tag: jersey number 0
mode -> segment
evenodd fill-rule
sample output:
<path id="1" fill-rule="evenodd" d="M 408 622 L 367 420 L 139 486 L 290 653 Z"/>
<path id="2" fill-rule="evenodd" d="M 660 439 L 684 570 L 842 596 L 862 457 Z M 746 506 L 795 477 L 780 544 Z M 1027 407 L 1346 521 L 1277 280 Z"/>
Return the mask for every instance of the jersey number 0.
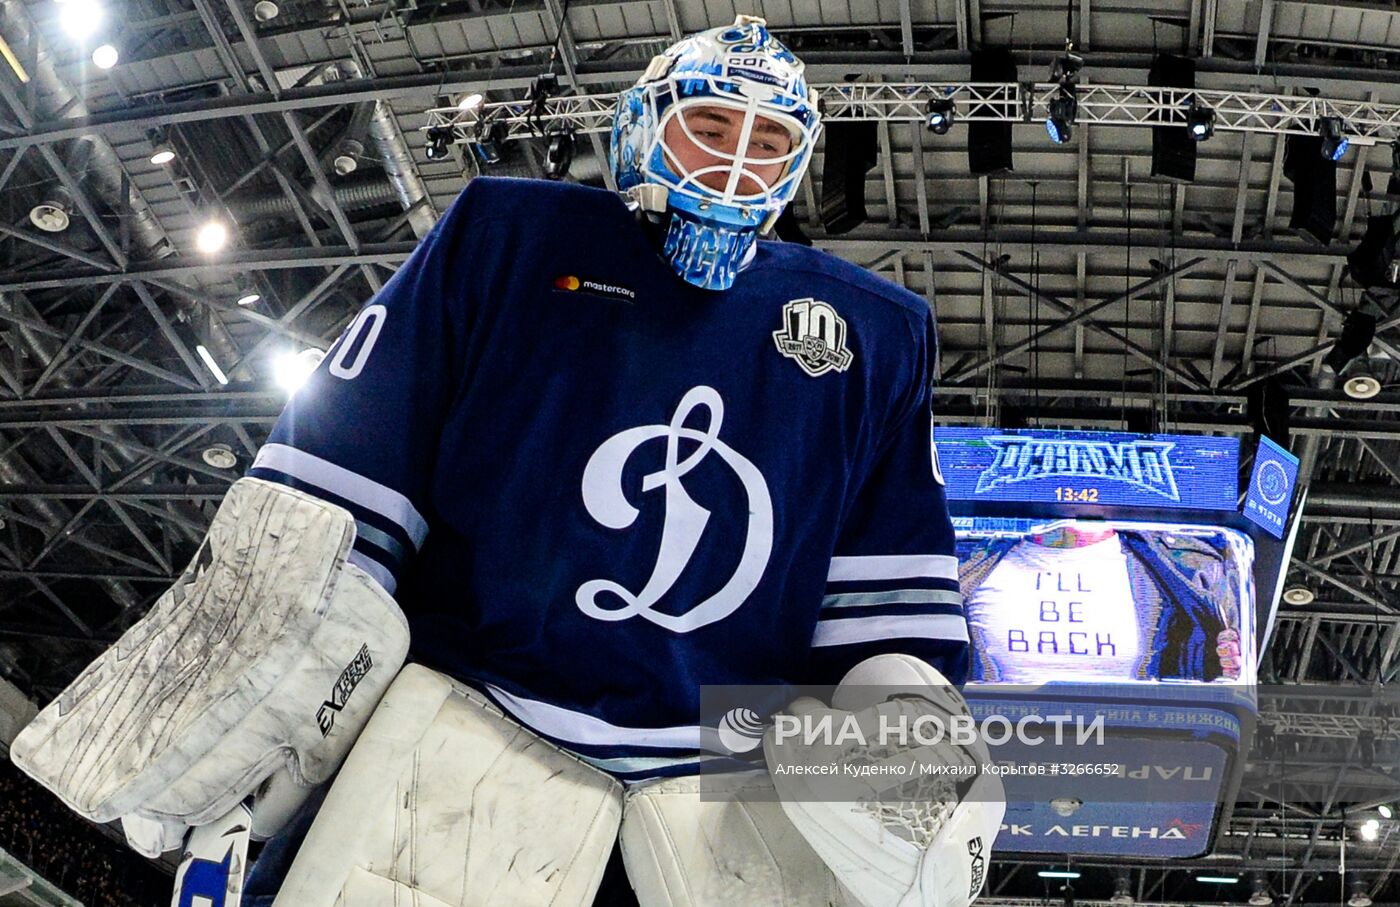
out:
<path id="1" fill-rule="evenodd" d="M 363 309 L 352 324 L 347 328 L 329 365 L 330 375 L 347 380 L 357 377 L 363 369 L 387 317 L 387 310 L 383 304 L 372 304 Z"/>

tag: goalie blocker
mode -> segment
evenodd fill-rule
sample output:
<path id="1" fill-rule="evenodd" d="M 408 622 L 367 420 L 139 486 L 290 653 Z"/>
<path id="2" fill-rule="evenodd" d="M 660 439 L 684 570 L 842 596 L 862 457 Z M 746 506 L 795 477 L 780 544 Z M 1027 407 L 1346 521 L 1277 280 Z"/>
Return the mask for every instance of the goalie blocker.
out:
<path id="1" fill-rule="evenodd" d="M 245 477 L 231 486 L 194 558 L 180 578 L 135 625 L 89 667 L 16 738 L 11 752 L 15 763 L 84 817 L 100 824 L 121 818 L 131 846 L 149 857 L 181 845 L 186 829 L 219 819 L 257 790 L 277 792 L 261 798 L 251 820 L 255 837 L 273 835 L 310 790 L 334 773 L 404 660 L 408 645 L 408 625 L 396 604 L 367 574 L 345 561 L 355 534 L 353 518 L 342 508 L 281 485 Z"/>

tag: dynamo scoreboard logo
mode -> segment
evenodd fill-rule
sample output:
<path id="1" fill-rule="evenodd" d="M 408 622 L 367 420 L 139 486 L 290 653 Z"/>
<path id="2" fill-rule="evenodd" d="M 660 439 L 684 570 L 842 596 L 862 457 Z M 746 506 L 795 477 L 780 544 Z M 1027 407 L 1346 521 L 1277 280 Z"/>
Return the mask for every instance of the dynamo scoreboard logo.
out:
<path id="1" fill-rule="evenodd" d="M 984 439 L 995 451 L 995 460 L 979 477 L 975 493 L 980 494 L 996 488 L 1041 479 L 1057 479 L 1098 482 L 1109 481 L 1124 483 L 1175 502 L 1181 498 L 1169 454 L 1176 442 L 1138 439 L 1123 441 L 1075 440 L 1015 436 L 993 436 Z"/>

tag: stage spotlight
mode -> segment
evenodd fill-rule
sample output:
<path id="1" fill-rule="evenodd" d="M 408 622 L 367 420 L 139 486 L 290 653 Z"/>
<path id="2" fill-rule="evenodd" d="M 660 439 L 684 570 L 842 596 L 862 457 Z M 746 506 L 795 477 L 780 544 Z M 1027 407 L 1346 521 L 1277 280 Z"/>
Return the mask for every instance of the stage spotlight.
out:
<path id="1" fill-rule="evenodd" d="M 1055 97 L 1050 100 L 1048 107 L 1048 115 L 1045 123 L 1048 134 L 1055 143 L 1063 144 L 1071 141 L 1073 128 L 1077 115 L 1077 98 L 1075 88 L 1071 85 L 1061 85 Z"/>
<path id="2" fill-rule="evenodd" d="M 1290 586 L 1283 591 L 1283 600 L 1288 604 L 1292 606 L 1305 606 L 1311 604 L 1315 599 L 1315 594 L 1312 590 L 1305 586 Z"/>
<path id="3" fill-rule="evenodd" d="M 1396 814 L 1395 807 L 1389 804 L 1382 804 L 1377 807 L 1378 814 L 1384 819 L 1389 820 L 1394 818 Z"/>
<path id="4" fill-rule="evenodd" d="M 484 96 L 479 93 L 470 93 L 462 96 L 456 104 L 457 109 L 463 111 L 469 111 L 474 110 L 480 107 L 484 100 Z"/>
<path id="5" fill-rule="evenodd" d="M 119 51 L 113 44 L 102 44 L 93 51 L 92 58 L 93 62 L 99 69 L 106 70 L 110 69 L 115 66 L 119 59 Z"/>
<path id="6" fill-rule="evenodd" d="M 95 0 L 68 0 L 60 5 L 59 21 L 64 32 L 77 41 L 82 41 L 93 35 L 102 23 L 104 16 L 103 6 Z"/>
<path id="7" fill-rule="evenodd" d="M 237 298 L 236 304 L 240 306 L 247 306 L 252 305 L 261 300 L 261 295 L 256 292 L 249 292 Z"/>
<path id="8" fill-rule="evenodd" d="M 575 132 L 572 127 L 565 126 L 551 130 L 548 136 L 544 167 L 546 178 L 553 180 L 561 180 L 567 175 L 574 156 L 575 148 Z"/>
<path id="9" fill-rule="evenodd" d="M 196 246 L 201 253 L 210 254 L 218 252 L 226 245 L 228 238 L 228 232 L 225 225 L 217 221 L 210 221 L 201 226 L 196 236 Z"/>
<path id="10" fill-rule="evenodd" d="M 1375 819 L 1368 819 L 1360 826 L 1359 830 L 1361 838 L 1368 842 L 1373 842 L 1378 839 L 1380 830 L 1379 821 Z"/>
<path id="11" fill-rule="evenodd" d="M 1339 161 L 1349 148 L 1349 140 L 1344 134 L 1344 124 L 1340 117 L 1323 117 L 1319 123 L 1319 134 L 1321 138 L 1321 153 L 1324 158 L 1333 161 Z"/>
<path id="12" fill-rule="evenodd" d="M 1187 111 L 1187 123 L 1190 136 L 1197 141 L 1203 141 L 1213 136 L 1215 128 L 1215 112 L 1212 108 L 1195 101 Z"/>
<path id="13" fill-rule="evenodd" d="M 498 120 L 494 120 L 479 129 L 477 139 L 469 143 L 472 152 L 483 165 L 494 165 L 500 163 L 502 157 L 503 145 L 507 135 L 507 127 L 505 123 Z"/>
<path id="14" fill-rule="evenodd" d="M 955 106 L 953 100 L 949 98 L 935 98 L 928 103 L 926 123 L 928 129 L 935 134 L 942 135 L 946 134 L 951 126 L 955 117 Z"/>
<path id="15" fill-rule="evenodd" d="M 453 137 L 453 129 L 449 126 L 429 127 L 426 131 L 426 147 L 425 152 L 427 159 L 436 161 L 447 158 Z"/>

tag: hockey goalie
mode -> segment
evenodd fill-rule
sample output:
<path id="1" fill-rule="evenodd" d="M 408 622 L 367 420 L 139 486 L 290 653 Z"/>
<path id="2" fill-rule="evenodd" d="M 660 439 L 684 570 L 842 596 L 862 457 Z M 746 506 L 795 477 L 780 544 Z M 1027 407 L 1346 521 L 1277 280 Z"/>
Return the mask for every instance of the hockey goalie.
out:
<path id="1" fill-rule="evenodd" d="M 968 635 L 930 415 L 937 353 L 934 319 L 925 300 L 814 248 L 765 240 L 802 181 L 819 135 L 819 110 L 800 63 L 757 19 L 743 17 L 671 46 L 619 100 L 609 150 L 616 192 L 563 183 L 474 178 L 403 267 L 359 313 L 282 415 L 249 472 L 227 494 L 196 557 L 176 586 L 30 725 L 14 745 L 15 761 L 89 819 L 122 820 L 132 845 L 148 855 L 190 846 L 185 836 L 252 804 L 227 830 L 268 840 L 241 886 L 242 851 L 221 851 L 182 875 L 182 903 L 274 903 L 279 907 L 390 905 L 828 905 L 966 907 L 977 897 L 1003 812 L 997 778 L 977 770 L 986 753 L 950 742 L 916 757 L 973 767 L 972 780 L 894 810 L 824 800 L 759 770 L 773 732 L 747 771 L 699 720 L 702 685 L 840 684 L 831 702 L 795 701 L 788 710 L 874 717 L 967 714 L 956 687 L 966 677 Z M 878 683 L 901 687 L 898 696 L 869 696 Z"/>

